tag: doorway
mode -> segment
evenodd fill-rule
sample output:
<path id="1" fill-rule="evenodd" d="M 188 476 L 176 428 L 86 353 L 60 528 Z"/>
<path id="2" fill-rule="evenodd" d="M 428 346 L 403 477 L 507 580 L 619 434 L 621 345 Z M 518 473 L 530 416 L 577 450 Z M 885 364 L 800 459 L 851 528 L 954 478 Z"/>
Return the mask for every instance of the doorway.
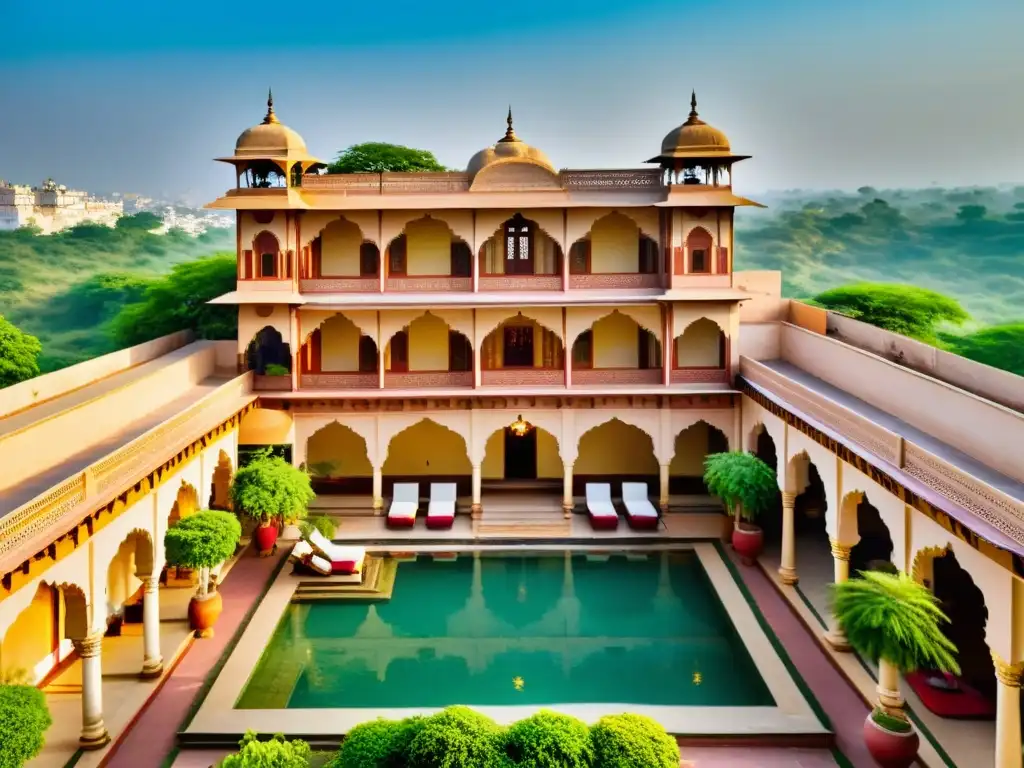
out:
<path id="1" fill-rule="evenodd" d="M 504 461 L 505 465 L 504 478 L 508 480 L 537 480 L 537 429 L 531 429 L 522 435 L 513 432 L 511 428 L 506 428 L 504 434 Z"/>
<path id="2" fill-rule="evenodd" d="M 502 365 L 506 368 L 514 367 L 527 368 L 532 368 L 534 364 L 534 329 L 530 326 L 509 326 L 504 328 L 503 343 Z"/>

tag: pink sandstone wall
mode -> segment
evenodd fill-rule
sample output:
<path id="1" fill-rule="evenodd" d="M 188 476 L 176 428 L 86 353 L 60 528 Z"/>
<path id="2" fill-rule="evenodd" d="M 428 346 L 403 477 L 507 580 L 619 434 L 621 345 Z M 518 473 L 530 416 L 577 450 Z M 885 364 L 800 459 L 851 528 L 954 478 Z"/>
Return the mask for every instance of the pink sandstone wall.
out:
<path id="1" fill-rule="evenodd" d="M 80 363 L 0 390 L 0 417 L 2 417 L 80 388 L 98 380 L 149 361 L 192 342 L 193 336 L 190 331 L 180 331 L 154 340 Z"/>
<path id="2" fill-rule="evenodd" d="M 897 417 L 937 439 L 957 448 L 1009 477 L 1024 481 L 1024 464 L 1020 459 L 1024 441 L 1024 415 L 888 361 L 874 354 L 784 322 L 781 337 L 782 358 L 815 376 Z"/>

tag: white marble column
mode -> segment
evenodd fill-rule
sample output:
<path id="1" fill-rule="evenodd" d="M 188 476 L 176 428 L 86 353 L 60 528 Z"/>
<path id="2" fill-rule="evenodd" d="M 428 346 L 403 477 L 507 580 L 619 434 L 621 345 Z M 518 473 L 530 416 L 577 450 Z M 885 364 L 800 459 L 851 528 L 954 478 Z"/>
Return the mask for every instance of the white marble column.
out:
<path id="1" fill-rule="evenodd" d="M 781 580 L 784 584 L 791 585 L 798 583 L 798 576 L 796 570 L 795 539 L 795 528 L 794 509 L 796 494 L 787 492 L 781 493 L 782 501 L 782 526 L 781 559 L 779 571 Z"/>
<path id="2" fill-rule="evenodd" d="M 831 540 L 831 549 L 834 561 L 834 583 L 839 584 L 846 582 L 849 577 L 849 569 L 850 547 L 842 544 L 835 540 Z M 834 617 L 830 617 L 829 622 L 830 628 L 824 638 L 835 651 L 849 651 L 850 647 L 844 632 Z"/>
<path id="3" fill-rule="evenodd" d="M 482 469 L 480 464 L 472 464 L 472 498 L 471 515 L 472 519 L 478 519 L 482 513 Z"/>
<path id="4" fill-rule="evenodd" d="M 566 462 L 564 465 L 563 488 L 563 513 L 565 519 L 570 519 L 575 503 L 573 492 L 573 463 Z"/>
<path id="5" fill-rule="evenodd" d="M 1020 717 L 1021 711 L 1021 682 L 1024 664 L 1009 664 L 993 652 L 992 657 L 998 682 L 997 695 L 995 765 L 1001 768 L 1022 768 L 1021 729 Z"/>
<path id="6" fill-rule="evenodd" d="M 659 504 L 662 513 L 667 513 L 669 509 L 670 493 L 669 495 L 670 464 L 661 464 L 659 470 Z"/>
<path id="7" fill-rule="evenodd" d="M 382 467 L 378 466 L 373 466 L 373 486 L 372 493 L 373 497 L 372 506 L 374 514 L 378 515 L 382 514 L 384 506 L 383 495 L 383 484 Z"/>
<path id="8" fill-rule="evenodd" d="M 900 677 L 899 670 L 893 665 L 884 659 L 880 659 L 878 667 L 878 678 L 876 689 L 878 696 L 877 704 L 882 709 L 890 714 L 906 717 L 902 712 L 905 702 L 900 691 Z"/>
<path id="9" fill-rule="evenodd" d="M 101 653 L 102 649 L 102 634 L 97 632 L 81 640 L 74 640 L 74 646 L 81 660 L 82 670 L 82 726 L 79 743 L 83 749 L 98 749 L 106 745 L 110 740 L 103 718 Z"/>
<path id="10" fill-rule="evenodd" d="M 144 656 L 141 677 L 146 678 L 155 678 L 160 676 L 163 670 L 163 663 L 160 644 L 159 576 L 152 574 L 145 575 L 139 574 L 138 578 L 143 581 L 144 588 L 143 605 L 143 649 Z"/>

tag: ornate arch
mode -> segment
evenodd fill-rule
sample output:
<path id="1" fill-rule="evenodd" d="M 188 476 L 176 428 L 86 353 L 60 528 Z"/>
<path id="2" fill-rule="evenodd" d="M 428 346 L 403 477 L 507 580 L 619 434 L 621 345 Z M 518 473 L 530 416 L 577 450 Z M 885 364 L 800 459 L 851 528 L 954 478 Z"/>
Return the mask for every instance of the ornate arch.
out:
<path id="1" fill-rule="evenodd" d="M 472 217 L 468 212 L 458 211 L 415 210 L 411 211 L 389 211 L 384 212 L 382 222 L 382 242 L 378 244 L 381 251 L 381 256 L 383 260 L 388 249 L 397 238 L 406 233 L 408 226 L 415 221 L 428 220 L 441 222 L 447 227 L 450 237 L 466 243 L 472 249 L 474 245 L 474 235 Z"/>
<path id="2" fill-rule="evenodd" d="M 656 307 L 642 307 L 621 306 L 610 309 L 603 307 L 594 309 L 586 308 L 571 308 L 566 317 L 567 346 L 571 347 L 581 335 L 602 320 L 615 314 L 619 314 L 629 318 L 638 326 L 652 334 L 658 342 L 660 348 L 662 344 L 662 322 L 660 309 Z"/>
<path id="3" fill-rule="evenodd" d="M 182 480 L 166 520 L 166 528 L 174 525 L 177 521 L 194 513 L 201 508 L 200 497 L 195 486 L 185 480 Z"/>
<path id="4" fill-rule="evenodd" d="M 370 210 L 348 210 L 341 214 L 335 212 L 309 211 L 304 211 L 300 222 L 301 240 L 300 247 L 309 246 L 317 237 L 321 236 L 326 228 L 336 221 L 344 220 L 356 226 L 359 230 L 363 242 L 371 242 L 381 249 L 379 220 L 377 212 Z"/>
<path id="5" fill-rule="evenodd" d="M 424 310 L 410 310 L 387 313 L 386 318 L 382 313 L 380 328 L 380 339 L 378 343 L 378 349 L 386 349 L 388 345 L 396 334 L 403 330 L 407 330 L 417 320 L 428 315 L 439 319 L 447 325 L 449 329 L 463 335 L 470 342 L 470 346 L 475 348 L 472 310 L 448 309 L 434 309 Z"/>
<path id="6" fill-rule="evenodd" d="M 532 321 L 556 335 L 565 347 L 565 337 L 560 322 L 556 323 L 550 318 L 546 318 L 544 311 L 538 312 L 528 308 L 524 311 L 520 310 L 517 314 L 498 313 L 492 316 L 488 315 L 481 317 L 482 313 L 478 312 L 477 319 L 476 332 L 478 345 L 482 344 L 484 340 L 500 326 L 510 319 L 521 317 Z"/>
<path id="7" fill-rule="evenodd" d="M 628 219 L 637 228 L 639 235 L 649 238 L 660 247 L 660 223 L 657 209 L 639 208 L 628 208 L 600 209 L 571 209 L 566 224 L 566 238 L 568 247 L 588 237 L 597 223 L 602 220 L 614 216 L 620 216 Z"/>
<path id="8" fill-rule="evenodd" d="M 563 443 L 563 421 L 561 413 L 554 411 L 532 410 L 511 411 L 483 410 L 473 412 L 472 430 L 474 451 L 469 455 L 472 461 L 477 464 L 483 460 L 487 442 L 496 432 L 504 429 L 520 416 L 535 427 L 539 428 L 553 436 L 560 449 Z"/>
<path id="9" fill-rule="evenodd" d="M 911 573 L 912 578 L 921 585 L 931 581 L 931 564 L 934 560 L 952 552 L 951 545 L 948 544 L 944 546 L 926 546 L 916 552 L 912 560 Z"/>
<path id="10" fill-rule="evenodd" d="M 470 412 L 438 412 L 427 416 L 413 414 L 401 419 L 397 416 L 381 419 L 379 430 L 379 440 L 382 447 L 380 459 L 382 467 L 388 456 L 391 444 L 398 435 L 424 421 L 429 421 L 447 429 L 461 438 L 465 448 L 467 457 L 470 457 L 469 442 L 466 437 L 470 428 Z"/>
<path id="11" fill-rule="evenodd" d="M 360 334 L 369 337 L 378 343 L 377 312 L 368 310 L 313 310 L 304 312 L 299 316 L 302 328 L 302 344 L 308 343 L 313 333 L 320 328 L 329 320 L 338 315 L 343 316 L 359 330 Z"/>
<path id="12" fill-rule="evenodd" d="M 586 434 L 607 423 L 616 420 L 632 426 L 643 432 L 651 439 L 652 451 L 656 449 L 658 437 L 658 411 L 652 410 L 633 411 L 629 408 L 614 412 L 595 410 L 581 412 L 576 414 L 576 451 L 578 456 L 579 445 Z"/>
<path id="13" fill-rule="evenodd" d="M 347 428 L 363 439 L 371 465 L 378 466 L 378 417 L 373 415 L 359 416 L 347 416 L 335 418 L 326 417 L 315 422 L 305 419 L 296 420 L 296 431 L 295 440 L 302 445 L 303 455 L 308 455 L 308 442 L 310 438 L 331 424 L 335 423 Z M 382 457 L 379 464 L 383 463 Z"/>
<path id="14" fill-rule="evenodd" d="M 231 458 L 224 449 L 219 449 L 216 465 L 212 474 L 210 499 L 208 505 L 212 509 L 231 510 L 230 487 L 234 472 L 234 464 Z"/>
<path id="15" fill-rule="evenodd" d="M 568 246 L 563 240 L 562 232 L 563 226 L 562 211 L 555 209 L 530 209 L 498 209 L 477 211 L 476 218 L 477 239 L 475 245 L 475 256 L 479 257 L 480 250 L 486 241 L 501 234 L 505 223 L 517 214 L 533 225 L 559 247 L 564 255 Z"/>
<path id="16" fill-rule="evenodd" d="M 676 326 L 674 330 L 674 339 L 681 339 L 693 325 L 703 322 L 708 322 L 714 325 L 727 337 L 729 336 L 729 330 L 727 321 L 725 325 L 720 318 L 702 315 L 688 320 L 682 328 Z"/>

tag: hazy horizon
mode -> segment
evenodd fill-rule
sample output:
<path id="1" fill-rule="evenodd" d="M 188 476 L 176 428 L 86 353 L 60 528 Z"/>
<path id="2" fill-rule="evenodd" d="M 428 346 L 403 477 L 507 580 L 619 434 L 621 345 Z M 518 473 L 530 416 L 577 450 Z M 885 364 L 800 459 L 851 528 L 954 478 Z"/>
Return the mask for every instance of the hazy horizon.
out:
<path id="1" fill-rule="evenodd" d="M 686 0 L 562 2 L 522 0 L 511 14 L 485 4 L 450 0 L 427 5 L 395 0 L 383 18 L 370 7 L 306 2 L 299 16 L 306 25 L 281 24 L 278 4 L 178 2 L 173 13 L 121 0 L 94 7 L 56 0 L 44 6 L 19 2 L 5 12 L 9 42 L 0 51 L 0 101 L 8 118 L 0 123 L 0 178 L 36 185 L 47 176 L 86 190 L 132 192 L 200 203 L 214 199 L 233 183 L 231 169 L 211 159 L 231 153 L 237 135 L 263 118 L 267 88 L 272 86 L 279 119 L 303 135 L 312 154 L 328 161 L 350 144 L 378 140 L 429 149 L 447 166 L 462 168 L 473 153 L 501 137 L 509 102 L 520 138 L 544 150 L 557 167 L 636 167 L 658 152 L 662 136 L 686 118 L 691 87 L 696 89 L 700 116 L 729 135 L 735 151 L 754 156 L 737 167 L 736 186 L 745 193 L 779 194 L 798 189 L 811 191 L 1012 185 L 1024 181 L 1024 103 L 1016 97 L 1024 70 L 1024 48 L 1013 39 L 1024 23 L 1024 4 L 1017 0 L 864 2 L 840 5 L 788 0 L 763 5 L 752 0 L 726 0 L 713 6 Z"/>

